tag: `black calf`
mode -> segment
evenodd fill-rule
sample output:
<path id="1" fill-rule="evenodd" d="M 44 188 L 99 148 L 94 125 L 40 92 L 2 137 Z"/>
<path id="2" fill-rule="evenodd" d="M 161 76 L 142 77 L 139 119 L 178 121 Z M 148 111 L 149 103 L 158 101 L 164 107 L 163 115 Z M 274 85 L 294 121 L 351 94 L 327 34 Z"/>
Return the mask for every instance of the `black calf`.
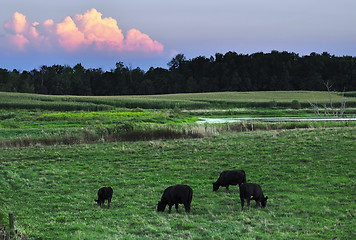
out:
<path id="1" fill-rule="evenodd" d="M 112 197 L 113 193 L 113 189 L 110 187 L 103 187 L 98 190 L 98 200 L 95 200 L 100 207 L 102 207 L 104 205 L 104 201 L 107 200 L 108 200 L 108 208 L 110 208 L 110 204 Z"/>

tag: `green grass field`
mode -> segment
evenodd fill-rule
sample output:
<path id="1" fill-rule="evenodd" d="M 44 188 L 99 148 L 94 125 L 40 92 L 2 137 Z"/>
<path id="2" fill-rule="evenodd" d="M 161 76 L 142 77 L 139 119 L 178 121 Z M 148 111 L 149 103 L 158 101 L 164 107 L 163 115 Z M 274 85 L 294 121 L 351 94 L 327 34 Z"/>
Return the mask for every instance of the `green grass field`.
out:
<path id="1" fill-rule="evenodd" d="M 354 239 L 356 235 L 356 221 L 355 184 L 356 128 L 288 130 L 290 131 L 261 131 L 218 135 L 210 138 L 161 141 L 108 143 L 104 144 L 40 147 L 18 149 L 14 148 L 2 150 L 0 160 L 0 181 L 1 219 L 6 222 L 8 212 L 14 212 L 16 217 L 16 228 L 31 239 L 235 239 Z M 246 170 L 248 181 L 259 183 L 269 197 L 267 209 L 252 209 L 241 212 L 237 187 L 231 187 L 230 193 L 221 188 L 218 192 L 212 192 L 212 183 L 223 169 L 242 169 Z M 185 214 L 182 207 L 180 213 L 156 213 L 156 206 L 164 189 L 170 185 L 181 183 L 190 185 L 194 191 L 191 214 Z M 96 191 L 103 186 L 113 186 L 114 194 L 111 209 L 101 209 L 95 205 Z"/>
<path id="2" fill-rule="evenodd" d="M 107 138 L 111 133 L 120 134 L 134 132 L 139 135 L 162 129 L 187 132 L 204 130 L 210 132 L 210 125 L 197 127 L 192 123 L 202 116 L 312 116 L 313 112 L 307 109 L 294 110 L 284 107 L 269 107 L 270 102 L 291 102 L 294 98 L 304 104 L 313 96 L 321 102 L 328 101 L 327 93 L 305 92 L 262 92 L 258 93 L 220 93 L 111 97 L 82 97 L 0 93 L 0 225 L 8 226 L 8 213 L 15 213 L 15 228 L 29 239 L 356 239 L 356 180 L 356 127 L 354 122 L 328 123 L 254 123 L 253 131 L 248 123 L 214 125 L 214 135 L 203 135 L 198 138 L 190 138 L 186 135 L 179 136 L 180 139 L 135 141 L 111 140 Z M 212 192 L 212 182 L 216 180 L 220 172 L 228 169 L 244 169 L 250 182 L 259 183 L 269 198 L 266 209 L 241 210 L 238 187 L 232 186 L 229 193 L 222 188 L 217 192 Z M 189 184 L 194 190 L 191 213 L 186 214 L 182 205 L 179 213 L 156 213 L 156 206 L 165 188 L 173 184 Z M 94 201 L 98 188 L 109 185 L 115 190 L 110 210 L 98 207 Z M 229 105 L 228 101 L 262 102 L 265 107 L 239 109 L 237 104 Z M 91 145 L 81 140 L 94 138 Z M 348 108 L 348 114 L 354 114 L 352 108 Z M 355 101 L 351 96 L 347 102 Z"/>

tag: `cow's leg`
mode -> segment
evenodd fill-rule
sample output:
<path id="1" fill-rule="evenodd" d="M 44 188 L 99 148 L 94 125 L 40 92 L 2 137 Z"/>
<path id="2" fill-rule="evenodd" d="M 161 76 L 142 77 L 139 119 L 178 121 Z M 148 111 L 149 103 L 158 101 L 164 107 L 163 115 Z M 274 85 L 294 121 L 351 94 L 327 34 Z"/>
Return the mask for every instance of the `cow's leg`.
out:
<path id="1" fill-rule="evenodd" d="M 229 191 L 229 185 L 227 185 L 226 188 L 227 191 Z"/>
<path id="2" fill-rule="evenodd" d="M 240 198 L 241 202 L 241 205 L 242 209 L 240 210 L 243 210 L 244 204 L 244 198 Z"/>
<path id="3" fill-rule="evenodd" d="M 258 202 L 256 199 L 256 208 L 259 208 L 261 204 L 259 200 Z"/>
<path id="4" fill-rule="evenodd" d="M 175 203 L 176 212 L 178 213 L 178 203 Z"/>
<path id="5" fill-rule="evenodd" d="M 171 213 L 171 210 L 173 205 L 169 204 L 169 213 Z"/>
<path id="6" fill-rule="evenodd" d="M 108 208 L 110 208 L 111 197 L 110 199 L 109 197 L 108 202 Z"/>
<path id="7" fill-rule="evenodd" d="M 190 204 L 184 204 L 185 209 L 186 213 L 189 213 L 190 211 Z"/>
<path id="8" fill-rule="evenodd" d="M 250 207 L 250 197 L 246 199 L 247 203 L 248 210 Z"/>

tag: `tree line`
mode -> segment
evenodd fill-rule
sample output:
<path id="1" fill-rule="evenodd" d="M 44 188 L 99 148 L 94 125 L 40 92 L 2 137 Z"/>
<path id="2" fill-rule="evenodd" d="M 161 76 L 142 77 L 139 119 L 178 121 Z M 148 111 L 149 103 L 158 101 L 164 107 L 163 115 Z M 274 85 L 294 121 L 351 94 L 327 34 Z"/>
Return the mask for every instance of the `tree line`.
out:
<path id="1" fill-rule="evenodd" d="M 132 69 L 121 62 L 116 63 L 115 68 L 105 72 L 100 68 L 85 69 L 80 63 L 72 67 L 65 65 L 42 66 L 38 69 L 20 72 L 15 69 L 11 71 L 0 68 L 0 91 L 32 93 L 56 95 L 118 95 L 151 94 L 186 93 L 228 91 L 271 91 L 296 90 L 325 91 L 325 83 L 331 83 L 335 91 L 356 91 L 356 58 L 349 56 L 338 57 L 325 52 L 321 54 L 314 53 L 304 56 L 300 56 L 295 53 L 273 51 L 269 53 L 239 54 L 235 52 L 217 53 L 209 58 L 202 56 L 187 60 L 184 54 L 178 54 L 167 64 L 168 68 L 152 67 L 146 72 L 139 68 Z"/>

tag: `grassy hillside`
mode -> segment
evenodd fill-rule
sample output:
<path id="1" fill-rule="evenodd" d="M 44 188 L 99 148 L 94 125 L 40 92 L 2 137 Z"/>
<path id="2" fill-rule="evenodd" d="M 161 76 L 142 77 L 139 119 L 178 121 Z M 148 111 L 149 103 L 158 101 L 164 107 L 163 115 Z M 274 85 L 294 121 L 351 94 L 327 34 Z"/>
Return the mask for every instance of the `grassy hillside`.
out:
<path id="1" fill-rule="evenodd" d="M 159 141 L 109 143 L 101 144 L 3 149 L 0 155 L 0 209 L 2 222 L 6 222 L 8 212 L 15 212 L 16 228 L 31 239 L 296 239 L 354 239 L 356 235 L 355 209 L 356 135 L 356 128 L 352 128 L 292 130 L 288 131 L 267 131 L 223 134 L 211 138 Z M 269 198 L 267 208 L 241 211 L 237 187 L 231 187 L 230 193 L 221 188 L 218 192 L 212 192 L 212 182 L 217 179 L 219 172 L 227 169 L 245 169 L 248 181 L 260 184 Z M 180 213 L 156 213 L 156 206 L 164 189 L 168 186 L 180 183 L 191 185 L 194 192 L 191 214 L 186 215 L 180 205 Z M 110 209 L 100 209 L 94 201 L 98 189 L 103 186 L 112 186 L 115 191 Z"/>
<path id="2" fill-rule="evenodd" d="M 246 93 L 227 92 L 215 93 L 138 96 L 93 97 L 49 96 L 30 94 L 0 93 L 0 225 L 7 225 L 8 213 L 14 212 L 16 221 L 16 229 L 31 239 L 296 239 L 356 239 L 355 209 L 356 135 L 356 122 L 320 123 L 275 123 L 245 122 L 215 125 L 193 125 L 202 116 L 315 116 L 308 102 L 326 103 L 330 100 L 327 92 L 252 92 Z M 260 184 L 269 198 L 267 208 L 241 211 L 238 188 L 232 186 L 230 193 L 221 188 L 218 192 L 212 192 L 212 182 L 216 180 L 220 172 L 229 169 L 245 169 L 248 181 Z M 191 215 L 184 214 L 182 205 L 180 213 L 156 213 L 156 206 L 164 189 L 172 184 L 189 184 L 194 190 Z M 113 186 L 114 195 L 111 209 L 99 208 L 94 201 L 98 189 L 104 186 Z M 354 92 L 347 96 L 346 113 L 350 116 L 355 115 L 355 109 L 349 107 L 356 102 Z M 308 108 L 290 109 L 291 100 L 297 100 Z M 332 96 L 335 104 L 342 99 L 335 92 Z"/>
<path id="3" fill-rule="evenodd" d="M 265 107 L 269 108 L 274 106 L 285 107 L 290 107 L 293 100 L 297 100 L 304 106 L 309 107 L 309 102 L 321 104 L 325 104 L 329 103 L 329 96 L 327 92 L 313 92 L 299 91 L 285 92 L 282 91 L 278 92 L 230 92 L 181 94 L 151 95 L 129 96 L 93 97 L 65 96 L 52 96 L 32 94 L 26 94 L 8 93 L 0 92 L 0 108 L 25 109 L 42 109 L 62 111 L 72 111 L 76 110 L 93 111 L 101 111 L 112 110 L 119 107 L 132 108 L 158 109 L 181 108 L 191 109 L 212 108 L 251 107 Z M 347 94 L 347 107 L 356 107 L 356 97 L 351 94 Z M 340 106 L 341 96 L 337 93 L 332 93 L 332 100 L 335 105 Z"/>

